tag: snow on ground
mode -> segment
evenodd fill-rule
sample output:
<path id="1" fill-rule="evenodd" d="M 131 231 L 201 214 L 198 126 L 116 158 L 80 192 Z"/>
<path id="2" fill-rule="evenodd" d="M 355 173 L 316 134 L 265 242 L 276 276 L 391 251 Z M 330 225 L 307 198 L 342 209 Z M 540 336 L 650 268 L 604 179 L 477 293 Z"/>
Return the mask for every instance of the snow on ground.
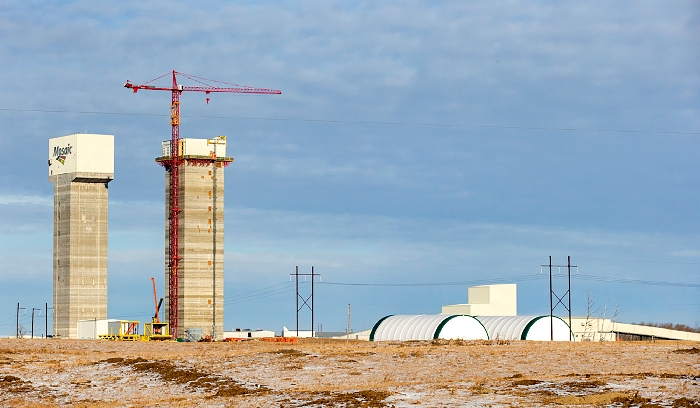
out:
<path id="1" fill-rule="evenodd" d="M 0 406 L 54 406 L 58 405 L 139 407 L 174 406 L 327 407 L 394 407 L 573 406 L 637 406 L 700 407 L 700 347 L 693 343 L 655 342 L 572 343 L 481 341 L 384 342 L 380 343 L 334 340 L 303 339 L 297 344 L 277 344 L 256 341 L 233 343 L 116 342 L 79 340 L 1 339 L 0 344 Z"/>

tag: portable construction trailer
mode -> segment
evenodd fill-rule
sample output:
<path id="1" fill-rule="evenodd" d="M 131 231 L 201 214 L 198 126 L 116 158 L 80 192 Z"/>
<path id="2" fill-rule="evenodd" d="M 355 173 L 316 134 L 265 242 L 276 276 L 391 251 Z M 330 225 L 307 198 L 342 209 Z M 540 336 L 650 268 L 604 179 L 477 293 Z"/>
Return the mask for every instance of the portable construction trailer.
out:
<path id="1" fill-rule="evenodd" d="M 385 341 L 430 340 L 435 339 L 488 340 L 489 336 L 484 326 L 474 317 L 465 315 L 391 315 L 380 319 L 374 326 L 369 336 L 369 341 Z"/>
<path id="2" fill-rule="evenodd" d="M 486 329 L 491 340 L 508 340 L 565 341 L 574 341 L 574 336 L 568 324 L 560 318 L 555 316 L 552 318 L 549 315 L 545 316 L 476 316 Z"/>
<path id="3" fill-rule="evenodd" d="M 96 340 L 102 335 L 114 335 L 119 334 L 121 325 L 121 320 L 111 319 L 89 319 L 85 320 L 79 320 L 77 323 L 77 339 L 91 339 Z"/>

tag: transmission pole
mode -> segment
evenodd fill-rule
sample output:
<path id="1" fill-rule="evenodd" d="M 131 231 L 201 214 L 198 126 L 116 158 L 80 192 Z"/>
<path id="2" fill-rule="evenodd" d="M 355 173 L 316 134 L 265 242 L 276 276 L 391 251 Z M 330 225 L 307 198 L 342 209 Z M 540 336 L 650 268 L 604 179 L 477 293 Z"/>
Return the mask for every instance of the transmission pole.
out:
<path id="1" fill-rule="evenodd" d="M 311 336 L 314 337 L 314 283 L 315 277 L 321 278 L 321 274 L 315 274 L 313 265 L 311 269 L 311 273 L 300 274 L 297 265 L 296 267 L 295 273 L 289 275 L 295 277 L 296 287 L 296 328 L 297 338 L 299 335 L 299 312 L 306 306 L 311 312 Z M 311 277 L 311 294 L 305 298 L 299 294 L 299 276 Z M 301 299 L 302 305 L 298 304 Z M 309 299 L 311 303 L 309 305 Z"/>
<path id="2" fill-rule="evenodd" d="M 568 320 L 570 341 L 573 340 L 571 327 L 572 323 L 571 302 L 571 268 L 576 268 L 576 272 L 578 273 L 577 266 L 571 264 L 570 256 L 569 255 L 567 265 L 552 265 L 552 256 L 549 256 L 549 264 L 541 265 L 541 267 L 549 267 L 549 288 L 550 310 L 550 338 L 552 342 L 554 339 L 554 326 L 553 322 L 554 314 L 554 310 L 561 304 L 568 313 Z M 568 284 L 566 292 L 562 296 L 558 296 L 553 289 L 553 268 L 557 267 L 560 275 L 562 266 L 567 268 Z M 557 300 L 556 305 L 553 301 L 555 297 Z M 563 303 L 565 298 L 566 298 L 567 303 Z"/>

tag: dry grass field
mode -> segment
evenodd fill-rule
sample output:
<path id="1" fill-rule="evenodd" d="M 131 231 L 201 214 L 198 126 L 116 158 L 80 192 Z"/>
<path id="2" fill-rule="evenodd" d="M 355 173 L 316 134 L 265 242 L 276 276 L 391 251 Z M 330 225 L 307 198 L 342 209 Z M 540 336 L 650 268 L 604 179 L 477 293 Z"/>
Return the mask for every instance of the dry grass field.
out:
<path id="1" fill-rule="evenodd" d="M 81 407 L 103 406 L 154 407 L 158 406 L 257 407 L 400 407 L 415 406 L 428 407 L 535 406 L 700 407 L 700 346 L 692 343 L 664 342 L 558 343 L 538 342 L 444 342 L 381 343 L 309 340 L 294 344 L 265 343 L 256 341 L 241 343 L 178 343 L 3 339 L 0 343 L 0 407 L 74 406 Z"/>

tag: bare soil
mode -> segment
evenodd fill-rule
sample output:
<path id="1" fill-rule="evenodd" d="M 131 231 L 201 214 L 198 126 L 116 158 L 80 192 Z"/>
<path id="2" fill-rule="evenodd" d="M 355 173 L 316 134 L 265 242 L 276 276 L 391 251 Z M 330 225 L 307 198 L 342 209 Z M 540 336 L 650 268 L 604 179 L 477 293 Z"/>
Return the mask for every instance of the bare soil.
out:
<path id="1" fill-rule="evenodd" d="M 155 407 L 159 406 L 254 407 L 480 407 L 589 406 L 628 407 L 700 407 L 700 354 L 696 343 L 670 342 L 631 342 L 579 343 L 459 341 L 397 342 L 376 343 L 335 340 L 302 340 L 297 344 L 251 342 L 233 343 L 116 342 L 103 341 L 0 339 L 0 407 L 68 406 L 85 407 Z"/>

